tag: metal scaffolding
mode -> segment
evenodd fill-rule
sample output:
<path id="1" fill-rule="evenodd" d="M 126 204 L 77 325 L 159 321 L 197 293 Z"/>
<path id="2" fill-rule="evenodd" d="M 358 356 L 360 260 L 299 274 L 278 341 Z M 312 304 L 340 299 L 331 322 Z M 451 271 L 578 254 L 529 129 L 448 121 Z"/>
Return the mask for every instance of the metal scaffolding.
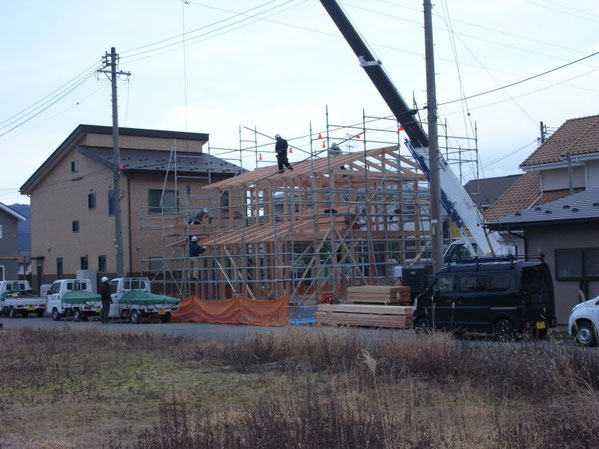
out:
<path id="1" fill-rule="evenodd" d="M 139 213 L 141 235 L 139 245 L 143 274 L 160 284 L 167 293 L 213 300 L 241 296 L 257 299 L 269 299 L 287 295 L 292 304 L 315 304 L 328 295 L 344 296 L 349 285 L 391 285 L 394 281 L 394 267 L 429 258 L 430 223 L 428 183 L 418 164 L 407 154 L 402 154 L 400 125 L 393 119 L 363 115 L 360 124 L 344 125 L 331 124 L 327 107 L 325 130 L 314 132 L 311 123 L 308 135 L 289 140 L 291 149 L 307 155 L 303 161 L 293 163 L 294 170 L 280 174 L 274 161 L 265 161 L 261 152 L 272 154 L 272 141 L 254 128 L 239 127 L 239 150 L 210 148 L 215 156 L 239 155 L 239 163 L 252 159 L 256 169 L 219 181 L 207 172 L 204 187 L 178 195 L 176 209 L 159 214 Z M 200 245 L 206 248 L 197 261 L 195 270 L 191 269 L 188 247 L 190 236 L 196 236 Z M 143 235 L 154 232 L 160 234 L 161 256 L 156 257 L 156 247 L 148 248 Z M 209 214 L 201 224 L 190 223 L 189 217 L 200 208 L 208 208 Z M 340 154 L 332 150 L 335 145 L 341 149 Z M 174 169 L 170 174 L 176 180 L 178 175 Z"/>

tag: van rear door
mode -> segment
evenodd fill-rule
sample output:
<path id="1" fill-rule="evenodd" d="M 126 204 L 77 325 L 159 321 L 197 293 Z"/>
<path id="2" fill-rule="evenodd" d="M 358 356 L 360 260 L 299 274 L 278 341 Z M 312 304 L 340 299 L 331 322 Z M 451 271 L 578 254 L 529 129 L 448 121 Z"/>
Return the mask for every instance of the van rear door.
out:
<path id="1" fill-rule="evenodd" d="M 539 321 L 545 321 L 548 325 L 553 326 L 555 322 L 555 309 L 553 285 L 550 271 L 546 263 L 541 263 L 531 266 L 523 266 L 521 276 L 521 297 L 528 310 L 528 315 L 524 318 L 533 322 L 533 325 Z"/>

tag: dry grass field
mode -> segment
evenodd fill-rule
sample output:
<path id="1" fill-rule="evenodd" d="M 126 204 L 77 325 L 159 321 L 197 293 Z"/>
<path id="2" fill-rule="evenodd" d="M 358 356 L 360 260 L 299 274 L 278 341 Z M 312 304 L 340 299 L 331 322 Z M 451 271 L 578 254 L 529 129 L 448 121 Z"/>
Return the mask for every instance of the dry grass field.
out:
<path id="1" fill-rule="evenodd" d="M 100 329 L 72 330 L 0 330 L 0 448 L 50 449 L 87 448 L 185 449 L 190 448 L 435 448 L 599 448 L 599 353 L 554 345 L 504 343 L 467 344 L 440 332 L 403 341 L 392 337 L 373 341 L 345 332 L 306 332 L 300 328 L 276 335 L 256 336 L 233 342 L 209 342 L 145 334 L 104 334 Z"/>

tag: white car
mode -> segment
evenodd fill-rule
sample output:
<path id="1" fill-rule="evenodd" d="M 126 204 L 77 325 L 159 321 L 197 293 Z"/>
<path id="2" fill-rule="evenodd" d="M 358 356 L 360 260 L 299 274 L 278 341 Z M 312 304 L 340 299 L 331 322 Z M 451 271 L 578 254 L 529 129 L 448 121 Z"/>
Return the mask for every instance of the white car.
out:
<path id="1" fill-rule="evenodd" d="M 573 308 L 569 318 L 568 327 L 569 334 L 574 337 L 577 343 L 583 346 L 592 347 L 597 346 L 598 342 L 599 316 L 599 296 L 593 298 L 577 305 Z"/>

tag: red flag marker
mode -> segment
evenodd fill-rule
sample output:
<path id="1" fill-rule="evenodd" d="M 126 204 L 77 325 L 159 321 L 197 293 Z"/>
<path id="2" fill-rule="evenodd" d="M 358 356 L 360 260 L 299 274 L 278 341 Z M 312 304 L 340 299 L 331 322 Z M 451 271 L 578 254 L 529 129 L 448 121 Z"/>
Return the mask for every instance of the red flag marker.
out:
<path id="1" fill-rule="evenodd" d="M 399 131 L 404 131 L 404 127 L 400 125 L 399 127 Z"/>
<path id="2" fill-rule="evenodd" d="M 319 140 L 323 139 L 322 134 L 321 136 L 320 132 L 317 139 Z"/>
<path id="3" fill-rule="evenodd" d="M 327 147 L 326 146 L 324 142 L 323 141 L 322 147 L 323 149 Z"/>
<path id="4" fill-rule="evenodd" d="M 289 151 L 288 152 L 289 154 L 293 154 L 292 147 L 289 147 Z"/>
<path id="5" fill-rule="evenodd" d="M 263 160 L 262 155 L 260 152 L 259 159 L 261 162 Z"/>
<path id="6" fill-rule="evenodd" d="M 356 138 L 359 139 L 361 138 L 359 133 L 357 136 L 356 134 Z"/>

